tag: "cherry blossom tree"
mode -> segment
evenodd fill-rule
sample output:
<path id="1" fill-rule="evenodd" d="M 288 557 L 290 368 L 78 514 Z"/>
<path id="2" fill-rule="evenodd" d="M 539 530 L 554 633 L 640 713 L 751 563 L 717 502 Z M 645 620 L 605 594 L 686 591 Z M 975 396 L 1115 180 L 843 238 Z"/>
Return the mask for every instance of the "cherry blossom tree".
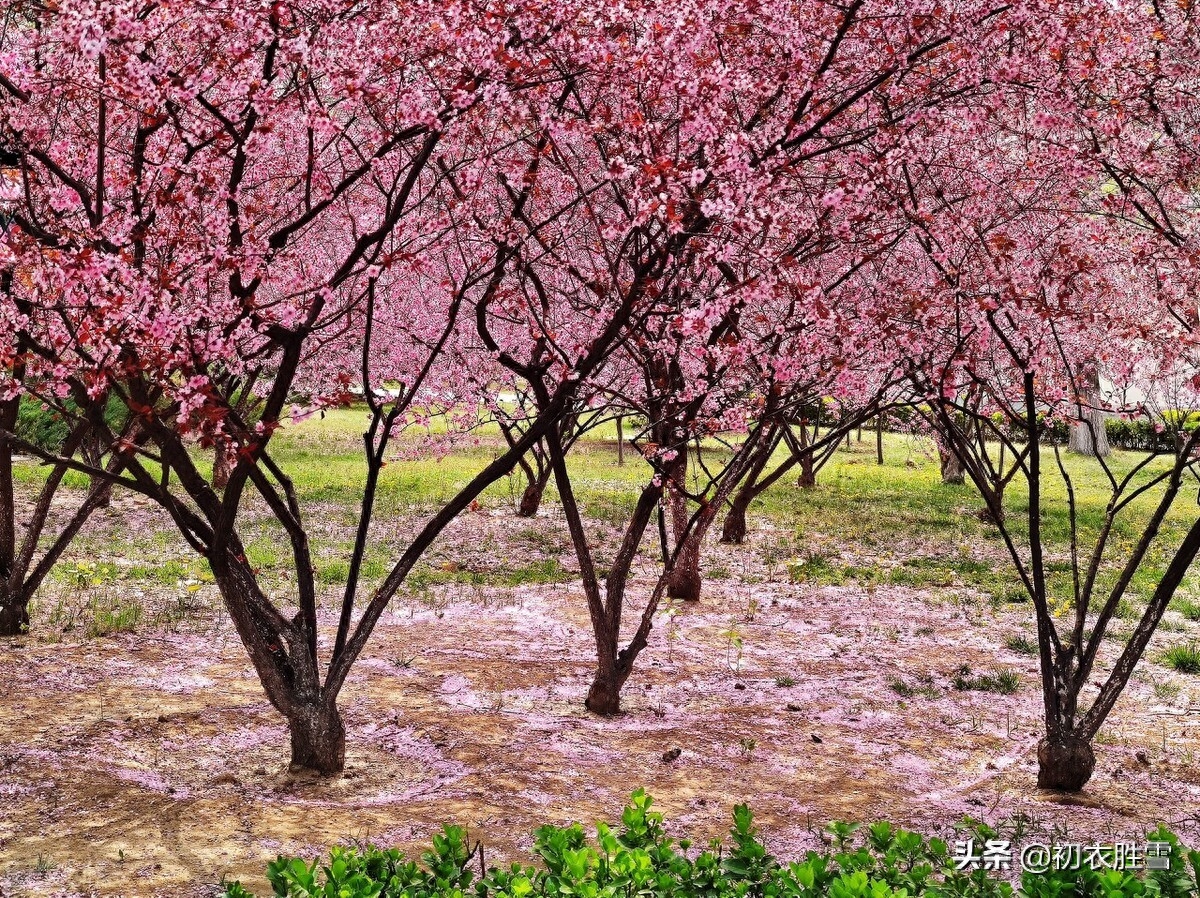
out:
<path id="1" fill-rule="evenodd" d="M 50 572 L 95 511 L 108 504 L 112 485 L 105 477 L 95 477 L 82 496 L 65 494 L 62 485 L 70 467 L 60 460 L 50 464 L 30 506 L 26 508 L 18 499 L 14 463 L 17 445 L 8 435 L 16 431 L 22 396 L 37 397 L 36 385 L 25 384 L 21 393 L 0 401 L 0 636 L 15 636 L 27 632 L 30 625 L 29 604 Z M 85 453 L 90 465 L 114 473 L 121 468 L 120 457 L 86 450 L 85 441 L 93 431 L 86 413 L 70 423 L 68 434 L 56 451 L 67 456 Z M 126 415 L 124 426 L 117 426 L 122 439 L 133 439 L 131 419 Z M 70 513 L 61 520 L 53 514 L 54 507 L 65 503 L 71 507 Z M 19 365 L 14 375 L 21 377 Z"/>
<path id="2" fill-rule="evenodd" d="M 16 447 L 9 436 L 17 430 L 23 401 L 31 408 L 41 404 L 39 383 L 25 380 L 26 364 L 23 358 L 27 349 L 17 320 L 7 320 L 6 337 L 0 344 L 0 358 L 14 385 L 0 397 L 0 636 L 14 636 L 26 632 L 30 626 L 29 605 L 35 593 L 92 514 L 108 504 L 112 485 L 103 478 L 94 478 L 83 498 L 66 500 L 74 508 L 63 521 L 52 519 L 52 509 L 65 503 L 60 488 L 69 468 L 62 462 L 51 465 L 29 509 L 22 508 L 16 492 L 14 462 Z M 70 423 L 58 451 L 68 456 L 81 452 L 87 454 L 92 465 L 115 467 L 120 464 L 117 458 L 104 459 L 103 443 L 94 441 L 89 417 L 105 414 L 104 396 L 95 399 L 79 393 L 71 397 L 80 412 Z M 0 227 L 8 228 L 9 206 L 20 194 L 20 157 L 4 146 L 0 151 Z M 32 312 L 28 304 L 16 299 L 13 281 L 27 277 L 27 273 L 8 263 L 0 272 L 0 293 L 6 298 L 0 308 L 9 315 L 29 316 Z M 127 417 L 122 435 L 129 439 L 129 421 Z"/>
<path id="3" fill-rule="evenodd" d="M 1189 383 L 1196 369 L 1190 364 L 1169 374 L 1163 369 L 1138 385 L 1138 393 L 1156 398 L 1120 411 L 1147 418 L 1174 437 L 1170 452 L 1151 452 L 1127 469 L 1114 468 L 1100 456 L 1093 457 L 1111 491 L 1098 531 L 1086 527 L 1073 478 L 1048 424 L 1054 420 L 1070 421 L 1077 401 L 1073 393 L 1079 378 L 1069 353 L 1063 352 L 1057 372 L 1047 358 L 1034 363 L 1039 347 L 1026 330 L 1020 336 L 996 319 L 994 338 L 1006 348 L 1007 359 L 965 359 L 959 375 L 977 382 L 989 394 L 987 403 L 967 405 L 945 397 L 929 406 L 944 439 L 993 508 L 989 516 L 1001 535 L 1018 577 L 1033 601 L 1040 649 L 1046 732 L 1038 747 L 1039 786 L 1074 791 L 1084 787 L 1096 764 L 1091 742 L 1113 708 L 1200 547 L 1200 521 L 1194 523 L 1177 546 L 1161 546 L 1160 529 L 1196 471 L 1198 436 L 1182 430 L 1183 417 L 1163 401 L 1166 396 L 1195 398 Z M 1091 688 L 1100 649 L 1120 604 L 1131 593 L 1133 580 L 1148 568 L 1152 546 L 1167 552 L 1168 561 L 1131 634 L 1120 637 L 1121 652 L 1096 692 Z M 1013 460 L 1010 474 L 1028 489 L 1028 514 L 1018 523 L 1003 515 L 989 484 L 997 446 Z M 1050 558 L 1061 553 L 1048 545 L 1046 513 L 1060 502 L 1068 523 L 1068 575 L 1055 576 Z M 1069 343 L 1061 314 L 1043 338 L 1055 346 Z M 1113 533 L 1135 528 L 1131 550 L 1119 549 Z M 1065 593 L 1070 614 L 1065 622 L 1056 611 L 1056 597 Z M 1149 513 L 1139 517 L 1138 503 L 1151 502 Z M 1050 490 L 1055 480 L 1065 498 Z M 1096 345 L 1088 338 L 1084 355 Z M 1049 386 L 1053 374 L 1058 374 L 1056 387 Z"/>
<path id="4" fill-rule="evenodd" d="M 629 305 L 616 302 L 593 334 L 579 333 L 540 421 L 414 533 L 383 582 L 359 605 L 359 572 L 368 541 L 377 483 L 393 427 L 422 408 L 448 344 L 468 343 L 523 235 L 515 214 L 524 202 L 525 160 L 514 171 L 506 145 L 545 133 L 571 78 L 620 63 L 598 12 L 595 27 L 575 26 L 578 8 L 558 14 L 542 5 L 389 3 L 203 4 L 82 3 L 29 9 L 36 26 L 8 32 L 0 69 L 0 129 L 19 162 L 21 190 L 5 245 L 10 263 L 29 274 L 4 309 L 19 336 L 6 369 L 9 394 L 38 377 L 66 415 L 70 395 L 115 396 L 132 414 L 145 444 L 105 433 L 120 466 L 106 470 L 66 454 L 43 457 L 151 497 L 168 512 L 183 538 L 208 561 L 231 617 L 270 701 L 289 720 L 293 765 L 328 775 L 342 769 L 345 739 L 336 698 L 393 595 L 442 529 L 545 435 L 616 338 Z M 348 584 L 324 664 L 311 545 L 297 491 L 270 451 L 272 435 L 293 414 L 298 392 L 307 404 L 343 401 L 357 381 L 370 413 L 364 444 L 368 473 Z M 292 551 L 290 610 L 270 598 L 246 553 L 238 521 L 251 495 L 270 511 Z M 472 204 L 464 191 L 476 164 L 515 188 L 499 207 Z M 192 450 L 195 442 L 233 457 L 226 484 L 219 490 Z"/>
<path id="5" fill-rule="evenodd" d="M 849 425 L 886 407 L 898 372 L 909 379 L 987 502 L 1037 608 L 1047 706 L 1044 781 L 1066 786 L 1087 780 L 1091 739 L 1195 551 L 1189 534 L 1103 693 L 1079 721 L 1076 700 L 1096 656 L 1082 645 L 1095 569 L 1076 566 L 1076 638 L 1060 640 L 1050 612 L 1039 520 L 1044 420 L 1082 420 L 1088 372 L 1104 370 L 1112 384 L 1167 377 L 1185 384 L 1197 314 L 1188 207 L 1194 180 L 1191 27 L 1186 11 L 885 0 L 545 4 L 531 0 L 178 2 L 73 0 L 23 6 L 0 46 L 0 138 L 17 173 L 2 265 L 14 275 L 0 298 L 2 401 L 35 395 L 77 424 L 78 440 L 99 440 L 107 461 L 20 444 L 5 427 L 2 445 L 153 498 L 208 565 L 269 700 L 290 722 L 293 764 L 328 775 L 342 769 L 346 742 L 337 697 L 397 590 L 440 533 L 490 485 L 533 458 L 534 487 L 551 470 L 580 567 L 598 658 L 587 706 L 613 714 L 665 593 L 698 594 L 700 540 L 743 482 L 752 500 L 775 444 L 787 440 L 803 469 L 844 435 L 788 436 L 807 408 L 831 394 L 847 404 Z M 305 507 L 271 447 L 277 429 L 307 410 L 359 397 L 366 407 L 365 482 L 336 621 L 321 620 Z M 473 428 L 486 413 L 504 419 L 507 444 L 396 550 L 392 568 L 376 587 L 362 585 L 381 475 L 398 430 L 440 413 Z M 571 438 L 598 396 L 648 422 L 634 440 L 649 468 L 603 582 L 566 459 Z M 290 549 L 290 596 L 274 601 L 248 558 L 242 522 L 250 502 L 266 508 Z M 1031 510 L 1024 553 L 1003 518 L 1005 472 L 1028 484 Z M 624 616 L 632 572 L 649 542 L 656 574 L 632 630 Z M 1169 510 L 1192 458 L 1187 440 L 1152 478 Z M 1113 477 L 1114 515 L 1146 484 Z M 128 427 L 113 429 L 94 410 L 112 400 L 126 407 Z M 1096 641 L 1129 579 L 1105 601 L 1091 631 Z M 992 465 L 987 432 L 1008 440 L 1008 461 Z M 1099 14 L 1111 27 L 1096 54 L 1085 52 Z M 519 411 L 496 396 L 498 386 L 518 396 Z M 1119 365 L 1117 346 L 1143 364 Z"/>
<path id="6" fill-rule="evenodd" d="M 1124 172 L 1114 167 L 1095 137 L 1114 128 L 1106 119 L 1115 103 L 1082 102 L 1068 89 L 1077 73 L 1066 60 L 1090 45 L 1097 23 L 1081 17 L 1061 23 L 1051 42 L 1039 92 L 1013 96 L 1006 116 L 984 134 L 972 124 L 973 165 L 904 167 L 900 187 L 914 225 L 904 259 L 909 271 L 890 280 L 909 298 L 903 340 L 926 351 L 910 354 L 911 374 L 925 401 L 921 407 L 981 494 L 1036 615 L 1046 731 L 1038 746 L 1039 786 L 1077 792 L 1095 770 L 1093 739 L 1120 695 L 1200 547 L 1200 519 L 1174 545 L 1162 546 L 1161 530 L 1195 472 L 1197 435 L 1183 431 L 1180 411 L 1196 405 L 1195 267 L 1186 228 L 1190 198 L 1179 191 L 1180 169 L 1140 159 Z M 1098 526 L 1088 526 L 1055 427 L 1096 428 L 1095 410 L 1147 417 L 1176 436 L 1122 469 L 1093 454 L 1110 494 Z M 1124 50 L 1095 69 L 1096 57 L 1085 49 L 1091 88 L 1126 69 L 1132 58 L 1156 59 L 1166 36 L 1152 11 L 1120 11 L 1107 21 Z M 1131 633 L 1120 638 L 1118 657 L 1093 688 L 1101 647 L 1118 607 L 1147 568 L 1152 549 L 1165 552 L 1167 563 Z M 1028 512 L 1016 519 L 1004 513 L 1005 485 L 1021 482 L 1028 494 Z M 1066 550 L 1050 545 L 1048 514 L 1056 511 L 1066 520 Z M 1113 535 L 1132 526 L 1134 535 L 1125 549 Z M 1121 190 L 1121 177 L 1136 179 L 1137 187 Z M 1065 560 L 1065 573 L 1057 574 L 1050 560 Z M 1106 396 L 1096 391 L 1100 381 L 1112 385 Z M 1065 613 L 1055 604 L 1065 595 Z"/>
<path id="7" fill-rule="evenodd" d="M 906 122 L 961 114 L 968 99 L 986 92 L 985 59 L 1012 65 L 1012 37 L 1030 22 L 985 5 L 917 12 L 903 5 L 853 3 L 846 6 L 714 3 L 701 7 L 646 9 L 624 35 L 643 75 L 637 90 L 569 96 L 575 125 L 553 132 L 539 176 L 552 188 L 535 193 L 526 214 L 530 222 L 560 216 L 558 236 L 525 244 L 510 272 L 520 304 L 553 308 L 567 295 L 586 314 L 588 297 L 648 295 L 647 314 L 630 318 L 621 350 L 609 363 L 626 367 L 617 396 L 620 406 L 638 410 L 648 422 L 638 441 L 653 470 L 626 524 L 603 585 L 561 448 L 547 444 L 580 568 L 596 641 L 598 666 L 587 706 L 606 714 L 619 709 L 619 693 L 648 637 L 663 591 L 695 595 L 698 540 L 756 458 L 786 384 L 813 359 L 783 352 L 788 334 L 802 343 L 807 322 L 824 317 L 843 281 L 896 242 L 908 224 L 875 185 L 904 155 L 924 152 Z M 662 566 L 629 642 L 622 646 L 622 623 L 630 570 L 657 511 Z M 538 382 L 554 359 L 553 341 L 534 340 L 525 354 L 501 356 L 502 364 L 545 396 Z M 690 486 L 684 472 L 709 438 L 742 429 L 747 435 Z M 788 308 L 778 295 L 793 296 L 794 316 L 760 335 L 746 325 L 750 310 Z M 539 201 L 560 194 L 574 197 L 547 207 L 587 210 L 571 220 L 554 211 L 534 213 Z M 843 320 L 868 330 L 880 316 L 847 312 Z M 666 531 L 663 498 L 673 506 L 673 547 Z M 594 172 L 612 173 L 600 192 Z"/>

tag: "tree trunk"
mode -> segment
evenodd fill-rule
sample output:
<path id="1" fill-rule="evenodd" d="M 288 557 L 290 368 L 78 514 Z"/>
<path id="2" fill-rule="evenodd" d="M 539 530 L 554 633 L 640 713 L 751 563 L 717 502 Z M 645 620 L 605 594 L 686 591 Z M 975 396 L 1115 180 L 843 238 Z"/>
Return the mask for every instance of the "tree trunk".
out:
<path id="1" fill-rule="evenodd" d="M 345 731 L 335 701 L 326 703 L 297 705 L 287 713 L 291 734 L 291 755 L 290 770 L 294 772 L 307 771 L 324 776 L 336 775 L 343 770 L 345 758 Z"/>
<path id="2" fill-rule="evenodd" d="M 605 716 L 612 716 L 620 713 L 620 691 L 621 685 L 617 676 L 603 671 L 597 671 L 585 702 L 585 707 L 591 712 Z"/>
<path id="3" fill-rule="evenodd" d="M 344 767 L 345 732 L 336 703 L 337 685 L 323 687 L 318 673 L 315 626 L 308 622 L 316 618 L 311 592 L 301 592 L 301 612 L 290 620 L 274 613 L 234 529 L 222 532 L 217 543 L 205 553 L 217 587 L 269 701 L 289 722 L 291 749 L 291 769 L 329 776 L 339 773 Z M 301 551 L 297 556 L 308 564 L 312 557 Z M 171 454 L 179 453 L 178 445 L 166 444 Z"/>
<path id="4" fill-rule="evenodd" d="M 618 459 L 617 463 L 619 467 L 624 465 L 624 439 L 623 416 L 618 416 L 616 420 L 617 443 Z"/>
<path id="5" fill-rule="evenodd" d="M 748 493 L 739 492 L 732 502 L 722 527 L 721 543 L 742 545 L 747 535 L 747 511 L 751 500 Z"/>
<path id="6" fill-rule="evenodd" d="M 1070 424 L 1068 450 L 1081 455 L 1106 457 L 1110 454 L 1111 450 L 1107 437 L 1103 412 L 1096 410 L 1084 410 L 1088 423 L 1074 423 Z M 1097 440 L 1093 441 L 1092 435 L 1093 429 Z"/>
<path id="7" fill-rule="evenodd" d="M 683 551 L 678 555 L 675 566 L 668 581 L 667 593 L 670 598 L 688 601 L 699 601 L 701 592 L 702 580 L 699 568 L 700 553 L 698 540 L 689 540 Z"/>
<path id="8" fill-rule="evenodd" d="M 995 506 L 998 511 L 994 512 L 991 504 L 987 504 L 976 514 L 980 521 L 986 524 L 998 525 L 1003 523 L 1005 519 L 1005 514 L 1003 508 L 1003 488 L 1001 487 L 994 490 L 996 497 Z"/>
<path id="9" fill-rule="evenodd" d="M 1089 742 L 1076 736 L 1069 735 L 1058 739 L 1043 738 L 1038 746 L 1038 788 L 1078 793 L 1090 779 L 1095 767 L 1095 755 Z"/>
<path id="10" fill-rule="evenodd" d="M 27 597 L 12 592 L 6 585 L 0 584 L 0 637 L 9 637 L 22 635 L 28 632 L 30 621 L 28 611 Z"/>
<path id="11" fill-rule="evenodd" d="M 1105 457 L 1111 453 L 1105 427 L 1105 416 L 1102 410 L 1091 407 L 1099 402 L 1100 385 L 1097 373 L 1093 371 L 1086 378 L 1082 400 L 1083 405 L 1082 412 L 1083 421 L 1071 424 L 1069 431 L 1068 450 L 1082 455 Z"/>
<path id="12" fill-rule="evenodd" d="M 743 544 L 748 533 L 747 520 L 748 509 L 753 500 L 778 479 L 786 469 L 783 465 L 764 480 L 760 479 L 774 452 L 783 437 L 784 430 L 776 424 L 772 433 L 763 442 L 730 503 L 730 507 L 722 526 L 721 542 L 728 544 Z"/>
<path id="13" fill-rule="evenodd" d="M 674 567 L 668 579 L 667 594 L 671 598 L 689 601 L 699 601 L 702 583 L 699 568 L 701 534 L 695 531 L 688 533 L 689 516 L 686 496 L 679 489 L 672 489 L 670 493 L 670 507 L 675 544 L 677 548 Z M 678 548 L 682 542 L 682 549 Z"/>
<path id="14" fill-rule="evenodd" d="M 875 419 L 876 455 L 877 465 L 884 465 L 883 440 L 883 421 L 881 415 L 877 415 Z"/>
<path id="15" fill-rule="evenodd" d="M 97 509 L 107 509 L 111 507 L 112 486 L 111 482 L 103 480 L 100 478 L 91 478 L 91 488 L 97 492 L 97 498 L 95 504 Z"/>
<path id="16" fill-rule="evenodd" d="M 214 457 L 212 483 L 214 488 L 219 491 L 224 490 L 229 480 L 232 470 L 231 460 L 224 446 L 217 445 L 214 450 Z"/>
<path id="17" fill-rule="evenodd" d="M 816 476 L 814 466 L 814 459 L 811 451 L 807 450 L 801 453 L 800 460 L 801 473 L 798 479 L 798 486 L 802 488 L 809 489 L 814 488 L 816 484 Z"/>
<path id="18" fill-rule="evenodd" d="M 86 461 L 95 467 L 104 467 L 104 448 L 103 441 L 98 432 L 90 428 L 83 442 L 83 454 Z M 91 490 L 97 494 L 96 509 L 108 509 L 111 505 L 112 483 L 102 478 L 92 477 L 90 481 Z"/>
<path id="19" fill-rule="evenodd" d="M 960 485 L 964 484 L 965 471 L 962 461 L 956 453 L 947 449 L 939 442 L 937 448 L 939 457 L 942 483 L 952 485 Z"/>
<path id="20" fill-rule="evenodd" d="M 547 467 L 546 473 L 528 484 L 522 495 L 517 512 L 518 516 L 524 518 L 530 518 L 535 517 L 540 507 L 549 478 L 550 472 Z"/>

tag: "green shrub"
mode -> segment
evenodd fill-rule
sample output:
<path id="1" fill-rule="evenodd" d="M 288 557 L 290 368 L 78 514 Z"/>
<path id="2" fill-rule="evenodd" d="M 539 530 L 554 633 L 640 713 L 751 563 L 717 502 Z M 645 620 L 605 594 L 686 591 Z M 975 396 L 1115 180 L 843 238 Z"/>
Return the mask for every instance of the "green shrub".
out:
<path id="1" fill-rule="evenodd" d="M 14 430 L 16 436 L 48 452 L 56 451 L 66 438 L 68 431 L 68 424 L 59 414 L 43 405 L 40 401 L 27 396 L 22 396 L 19 404 L 17 421 Z"/>
<path id="2" fill-rule="evenodd" d="M 1176 433 L 1191 434 L 1200 424 L 1200 413 L 1195 410 L 1175 410 L 1167 410 L 1160 421 L 1143 418 L 1124 419 L 1117 417 L 1105 418 L 1105 429 L 1108 440 L 1113 445 L 1121 448 L 1144 451 L 1173 452 L 1176 447 Z"/>
<path id="3" fill-rule="evenodd" d="M 640 789 L 634 793 L 618 827 L 598 823 L 594 841 L 589 842 L 581 826 L 544 826 L 536 830 L 534 848 L 541 866 L 515 864 L 503 869 L 492 867 L 476 879 L 478 844 L 471 846 L 463 827 L 445 826 L 417 865 L 398 851 L 370 846 L 333 848 L 328 865 L 281 857 L 268 866 L 267 876 L 276 898 L 463 898 L 474 892 L 475 898 L 969 898 L 1013 898 L 1014 890 L 1004 873 L 975 869 L 959 870 L 946 842 L 880 822 L 862 829 L 857 824 L 835 823 L 828 828 L 828 847 L 790 863 L 780 863 L 759 839 L 748 807 L 736 806 L 728 844 L 715 841 L 706 850 L 692 851 L 691 840 L 667 837 L 661 814 L 650 810 L 653 800 Z M 1170 845 L 1170 870 L 1146 872 L 1143 878 L 1131 871 L 1083 869 L 1021 874 L 1019 894 L 1024 898 L 1184 898 L 1195 895 L 1200 874 L 1200 852 L 1187 851 L 1172 834 L 1162 828 L 1147 838 Z M 963 826 L 978 846 L 1000 834 L 969 819 Z M 226 884 L 226 898 L 254 898 L 239 882 Z"/>

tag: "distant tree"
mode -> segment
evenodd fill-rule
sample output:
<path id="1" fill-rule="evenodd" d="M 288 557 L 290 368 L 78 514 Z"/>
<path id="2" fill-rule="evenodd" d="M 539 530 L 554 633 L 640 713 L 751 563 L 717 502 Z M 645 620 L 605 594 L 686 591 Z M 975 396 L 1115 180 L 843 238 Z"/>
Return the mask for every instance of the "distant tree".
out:
<path id="1" fill-rule="evenodd" d="M 1094 366 L 1087 366 L 1080 376 L 1082 383 L 1078 390 L 1078 398 L 1076 415 L 1078 419 L 1070 424 L 1068 450 L 1079 454 L 1106 457 L 1111 453 L 1105 425 L 1106 416 L 1103 408 L 1100 404 L 1100 383 L 1098 374 Z"/>

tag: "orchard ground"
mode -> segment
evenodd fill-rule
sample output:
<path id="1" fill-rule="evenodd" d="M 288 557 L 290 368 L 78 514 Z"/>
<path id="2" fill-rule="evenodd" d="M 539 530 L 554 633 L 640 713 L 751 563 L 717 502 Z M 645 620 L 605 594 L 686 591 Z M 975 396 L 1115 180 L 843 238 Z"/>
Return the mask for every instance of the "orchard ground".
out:
<path id="1" fill-rule="evenodd" d="M 536 520 L 513 516 L 522 482 L 500 483 L 452 526 L 405 586 L 342 693 L 348 738 L 346 774 L 332 781 L 299 780 L 287 773 L 286 728 L 263 694 L 206 573 L 157 511 L 138 497 L 119 496 L 97 516 L 39 596 L 29 636 L 0 644 L 0 887 L 3 895 L 212 895 L 223 876 L 263 889 L 263 864 L 280 853 L 324 854 L 332 843 L 364 839 L 417 852 L 441 822 L 461 822 L 486 843 L 486 862 L 526 858 L 533 828 L 545 822 L 612 820 L 633 788 L 644 785 L 678 826 L 700 837 L 720 835 L 736 802 L 750 802 L 773 852 L 787 859 L 814 845 L 828 820 L 887 820 L 945 836 L 967 814 L 1019 838 L 1084 842 L 1136 838 L 1163 820 L 1193 845 L 1200 841 L 1200 678 L 1170 668 L 1164 653 L 1200 637 L 1200 574 L 1191 575 L 1097 742 L 1097 774 L 1082 795 L 1067 799 L 1035 788 L 1041 702 L 1032 615 L 994 531 L 976 517 L 981 501 L 972 488 L 942 486 L 929 442 L 888 433 L 883 467 L 877 467 L 870 432 L 837 453 L 814 490 L 800 491 L 789 477 L 753 507 L 746 546 L 705 545 L 703 600 L 663 615 L 624 693 L 624 715 L 605 721 L 582 710 L 594 656 L 587 613 L 552 486 Z M 278 438 L 303 499 L 318 502 L 316 551 L 326 600 L 322 639 L 328 643 L 353 531 L 362 416 L 347 410 L 288 429 Z M 490 457 L 498 438 L 484 431 L 477 446 L 438 460 L 397 461 L 387 466 L 368 577 L 381 578 L 389 565 L 387 532 L 402 533 Z M 646 470 L 635 456 L 617 467 L 613 433 L 600 432 L 575 449 L 583 502 L 596 538 L 609 543 Z M 285 540 L 252 511 L 257 536 L 248 552 L 285 596 Z M 1103 483 L 1090 463 L 1070 459 L 1087 528 L 1103 508 Z M 1050 499 L 1044 513 L 1053 551 L 1061 551 L 1067 525 Z M 1181 503 L 1160 541 L 1169 548 L 1194 510 Z M 1134 585 L 1146 597 L 1165 561 L 1161 553 Z M 653 547 L 632 594 L 642 600 L 653 581 Z M 1013 521 L 1025 512 L 1025 498 L 1015 490 L 1007 497 Z M 1124 606 L 1115 631 L 1127 633 L 1138 604 Z M 30 490 L 41 474 L 31 462 L 20 469 Z"/>

